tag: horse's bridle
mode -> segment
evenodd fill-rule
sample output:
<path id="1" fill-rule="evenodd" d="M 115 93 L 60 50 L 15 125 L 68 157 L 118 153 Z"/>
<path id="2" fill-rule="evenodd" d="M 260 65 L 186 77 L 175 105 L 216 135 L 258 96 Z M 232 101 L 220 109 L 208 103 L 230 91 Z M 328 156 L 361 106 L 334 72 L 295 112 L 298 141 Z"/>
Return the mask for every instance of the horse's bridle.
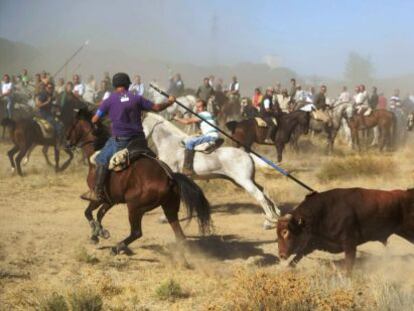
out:
<path id="1" fill-rule="evenodd" d="M 82 143 L 80 145 L 79 143 L 82 139 L 87 137 L 94 129 L 93 125 L 91 124 L 90 123 L 91 127 L 90 130 L 83 134 L 77 139 L 75 143 L 68 144 L 66 145 L 70 148 L 81 148 L 85 146 L 86 145 L 94 143 L 94 140 L 90 140 Z M 67 140 L 71 135 L 73 131 L 81 119 L 77 119 L 76 122 L 74 122 L 69 131 L 68 135 L 66 136 Z"/>

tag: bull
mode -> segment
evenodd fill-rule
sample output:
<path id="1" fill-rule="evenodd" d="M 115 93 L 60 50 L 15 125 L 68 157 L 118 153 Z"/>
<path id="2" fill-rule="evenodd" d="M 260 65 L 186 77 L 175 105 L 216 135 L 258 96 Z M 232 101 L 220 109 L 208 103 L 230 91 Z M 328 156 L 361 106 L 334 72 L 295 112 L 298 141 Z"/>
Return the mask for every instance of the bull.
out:
<path id="1" fill-rule="evenodd" d="M 349 274 L 352 270 L 356 256 L 356 250 L 358 245 L 371 241 L 379 241 L 385 245 L 390 235 L 396 234 L 414 244 L 414 189 L 385 191 L 380 190 L 357 188 L 349 188 L 345 189 L 333 189 L 325 192 L 309 194 L 302 203 L 289 213 L 279 218 L 277 225 L 279 256 L 283 259 L 288 259 L 291 255 L 295 255 L 289 265 L 294 266 L 305 256 L 316 250 L 320 250 L 335 253 L 345 252 L 345 268 Z"/>

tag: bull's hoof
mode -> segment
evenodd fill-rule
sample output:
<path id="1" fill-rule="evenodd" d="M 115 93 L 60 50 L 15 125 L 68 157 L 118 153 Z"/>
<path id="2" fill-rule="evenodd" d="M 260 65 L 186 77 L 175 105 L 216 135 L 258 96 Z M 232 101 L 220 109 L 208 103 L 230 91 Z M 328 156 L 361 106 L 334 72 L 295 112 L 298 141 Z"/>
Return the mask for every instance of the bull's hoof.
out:
<path id="1" fill-rule="evenodd" d="M 96 236 L 91 236 L 90 241 L 91 244 L 95 245 L 99 243 L 99 238 Z"/>
<path id="2" fill-rule="evenodd" d="M 107 230 L 103 228 L 102 227 L 99 231 L 99 236 L 105 239 L 106 239 L 110 238 L 110 232 Z"/>

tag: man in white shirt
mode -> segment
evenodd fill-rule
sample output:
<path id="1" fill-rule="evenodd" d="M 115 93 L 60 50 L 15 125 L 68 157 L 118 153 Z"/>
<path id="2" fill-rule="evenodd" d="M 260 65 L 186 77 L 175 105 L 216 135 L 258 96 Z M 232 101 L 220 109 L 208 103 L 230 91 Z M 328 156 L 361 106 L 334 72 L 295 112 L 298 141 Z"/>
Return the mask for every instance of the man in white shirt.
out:
<path id="1" fill-rule="evenodd" d="M 7 118 L 12 118 L 14 109 L 14 104 L 12 96 L 13 96 L 13 85 L 8 74 L 3 75 L 3 80 L 1 84 L 1 95 L 0 97 L 5 99 L 6 101 Z"/>
<path id="2" fill-rule="evenodd" d="M 203 143 L 216 141 L 219 137 L 219 132 L 215 128 L 211 126 L 207 123 L 199 118 L 195 117 L 189 118 L 180 118 L 176 117 L 173 119 L 183 124 L 190 124 L 199 123 L 202 134 L 199 136 L 191 137 L 185 141 L 185 153 L 183 169 L 183 174 L 190 176 L 195 175 L 193 168 L 193 163 L 195 152 L 195 147 Z M 216 123 L 211 113 L 206 110 L 207 106 L 206 102 L 202 100 L 198 100 L 196 103 L 196 111 L 200 117 L 206 120 L 211 124 L 216 125 Z"/>
<path id="3" fill-rule="evenodd" d="M 362 114 L 360 113 L 364 110 L 363 109 L 369 109 L 368 100 L 368 94 L 365 88 L 365 85 L 361 84 L 358 88 L 358 93 L 354 96 L 356 111 L 357 109 L 357 114 Z M 369 112 L 366 110 L 366 115 L 369 115 Z"/>
<path id="4" fill-rule="evenodd" d="M 78 98 L 82 100 L 82 98 L 85 92 L 85 87 L 82 83 L 80 79 L 79 75 L 75 74 L 73 77 L 73 82 L 74 86 L 73 90 L 73 94 L 78 97 Z"/>
<path id="5" fill-rule="evenodd" d="M 229 92 L 230 94 L 235 96 L 239 96 L 239 83 L 236 76 L 233 76 L 232 78 L 232 82 L 229 87 Z"/>
<path id="6" fill-rule="evenodd" d="M 145 84 L 141 82 L 141 78 L 140 75 L 135 75 L 132 83 L 129 88 L 129 91 L 133 92 L 141 96 L 143 96 L 145 91 L 144 85 Z"/>
<path id="7" fill-rule="evenodd" d="M 347 103 L 351 102 L 351 96 L 349 92 L 348 91 L 347 86 L 343 86 L 342 91 L 339 96 L 338 100 L 338 104 Z"/>

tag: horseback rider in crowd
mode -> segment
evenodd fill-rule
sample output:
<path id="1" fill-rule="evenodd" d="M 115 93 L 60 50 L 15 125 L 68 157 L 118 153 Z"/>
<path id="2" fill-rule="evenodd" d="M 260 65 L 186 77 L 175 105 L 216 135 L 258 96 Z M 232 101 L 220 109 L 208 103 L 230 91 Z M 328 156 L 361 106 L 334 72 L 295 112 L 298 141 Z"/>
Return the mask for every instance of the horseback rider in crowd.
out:
<path id="1" fill-rule="evenodd" d="M 338 99 L 338 104 L 346 103 L 350 103 L 351 101 L 351 95 L 348 90 L 347 86 L 343 86 L 342 91 L 339 96 Z"/>
<path id="2" fill-rule="evenodd" d="M 232 78 L 232 82 L 229 86 L 229 88 L 228 92 L 230 96 L 230 97 L 234 97 L 237 101 L 239 99 L 240 95 L 240 86 L 238 80 L 236 76 L 233 76 Z"/>
<path id="3" fill-rule="evenodd" d="M 292 78 L 290 80 L 291 85 L 289 93 L 289 96 L 292 102 L 292 104 L 295 99 L 296 94 L 297 90 L 296 79 Z"/>
<path id="4" fill-rule="evenodd" d="M 276 115 L 281 115 L 282 112 L 278 103 L 273 101 L 273 87 L 268 87 L 260 105 L 260 114 L 261 118 L 265 121 L 268 127 L 268 131 L 265 140 L 266 143 L 272 144 L 276 131 L 276 125 L 273 120 Z"/>
<path id="5" fill-rule="evenodd" d="M 256 88 L 255 89 L 254 94 L 252 98 L 252 105 L 259 113 L 260 109 L 261 103 L 263 99 L 263 95 L 260 88 L 258 87 Z"/>
<path id="6" fill-rule="evenodd" d="M 394 92 L 393 96 L 391 96 L 390 101 L 389 99 L 390 104 L 389 106 L 390 110 L 396 110 L 397 108 L 401 108 L 400 90 L 399 89 L 395 89 Z"/>
<path id="7" fill-rule="evenodd" d="M 168 80 L 170 80 L 170 84 L 167 92 L 173 96 L 178 97 L 182 96 L 184 93 L 184 83 L 179 73 L 177 73 Z"/>
<path id="8" fill-rule="evenodd" d="M 53 126 L 56 140 L 58 143 L 63 137 L 63 129 L 62 125 L 59 121 L 55 119 L 55 111 L 58 107 L 55 106 L 54 86 L 52 82 L 47 82 L 45 89 L 40 92 L 37 98 L 36 102 L 36 106 L 38 109 L 39 115 Z"/>
<path id="9" fill-rule="evenodd" d="M 291 99 L 288 92 L 287 88 L 283 88 L 280 94 L 277 94 L 276 98 L 278 99 L 276 100 L 282 112 L 287 113 L 291 112 L 290 111 L 290 107 Z"/>
<path id="10" fill-rule="evenodd" d="M 184 118 L 174 117 L 174 121 L 175 120 L 182 124 L 188 125 L 189 124 L 199 123 L 201 131 L 201 135 L 187 139 L 186 138 L 185 145 L 185 152 L 183 168 L 183 175 L 191 176 L 195 174 L 193 167 L 193 163 L 195 152 L 195 146 L 205 143 L 214 142 L 219 138 L 219 134 L 217 130 L 206 122 L 196 117 L 188 118 Z M 207 109 L 207 105 L 205 101 L 199 98 L 196 103 L 196 111 L 199 116 L 215 126 L 217 125 L 212 114 L 205 109 Z"/>
<path id="11" fill-rule="evenodd" d="M 6 102 L 7 117 L 11 119 L 13 117 L 14 107 L 13 95 L 14 87 L 13 83 L 10 81 L 10 77 L 7 73 L 3 76 L 3 80 L 1 84 L 1 93 L 0 98 L 5 98 Z"/>
<path id="12" fill-rule="evenodd" d="M 372 92 L 371 97 L 370 95 L 368 102 L 369 100 L 369 105 L 372 110 L 376 110 L 377 109 L 379 97 L 377 91 L 377 87 L 373 86 L 375 87 L 372 87 Z"/>
<path id="13" fill-rule="evenodd" d="M 145 88 L 144 84 L 141 80 L 141 76 L 139 75 L 135 75 L 132 83 L 129 89 L 129 91 L 136 92 L 138 95 L 143 96 L 144 96 Z"/>
<path id="14" fill-rule="evenodd" d="M 371 110 L 368 104 L 368 96 L 367 92 L 365 88 L 365 85 L 362 84 L 356 87 L 357 94 L 354 96 L 356 115 L 359 119 L 362 125 L 365 126 L 365 122 L 364 115 L 367 116 L 371 113 Z"/>
<path id="15" fill-rule="evenodd" d="M 136 139 L 145 142 L 146 146 L 146 140 L 142 125 L 141 116 L 142 111 L 149 111 L 160 112 L 175 103 L 175 97 L 170 96 L 167 102 L 156 104 L 135 93 L 128 91 L 131 82 L 129 76 L 124 73 L 118 73 L 113 76 L 112 83 L 114 90 L 108 98 L 102 102 L 96 113 L 91 120 L 95 124 L 107 114 L 112 123 L 112 135 L 107 141 L 96 158 L 95 183 L 94 191 L 89 191 L 81 196 L 84 200 L 105 202 L 105 182 L 109 171 L 108 167 L 111 157 L 118 151 L 127 147 L 129 143 Z"/>
<path id="16" fill-rule="evenodd" d="M 208 102 L 208 99 L 215 94 L 212 86 L 211 87 L 209 79 L 207 76 L 205 79 L 204 77 L 203 84 L 197 89 L 196 94 L 196 96 L 200 99 L 206 102 Z"/>
<path id="17" fill-rule="evenodd" d="M 73 77 L 73 83 L 74 87 L 73 92 L 78 98 L 82 100 L 82 98 L 85 92 L 85 86 L 81 81 L 80 76 L 77 74 L 76 73 Z"/>
<path id="18" fill-rule="evenodd" d="M 95 96 L 94 101 L 95 104 L 100 104 L 101 102 L 109 97 L 111 93 L 110 91 L 110 87 L 108 84 L 107 79 L 105 79 L 100 82 L 100 83 L 98 91 Z"/>

